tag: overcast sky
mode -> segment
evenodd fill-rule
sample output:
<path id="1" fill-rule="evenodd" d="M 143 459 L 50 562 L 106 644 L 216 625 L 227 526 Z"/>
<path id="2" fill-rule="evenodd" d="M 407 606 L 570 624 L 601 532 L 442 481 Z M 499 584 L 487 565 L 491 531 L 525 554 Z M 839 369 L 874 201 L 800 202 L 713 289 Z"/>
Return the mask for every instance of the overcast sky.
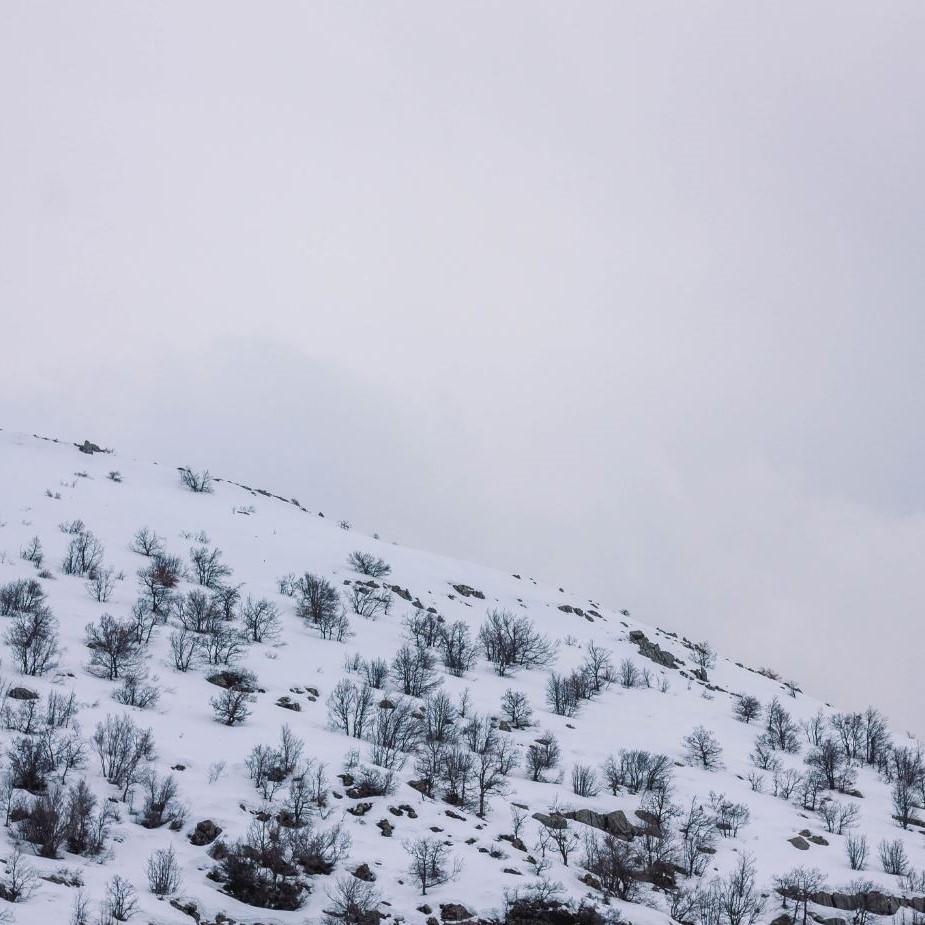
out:
<path id="1" fill-rule="evenodd" d="M 884 3 L 468 3 L 6 2 L 0 17 L 0 427 L 105 443 L 125 454 L 199 466 L 288 495 L 383 537 L 539 577 L 694 637 L 707 637 L 732 658 L 775 667 L 813 693 L 850 708 L 879 703 L 901 727 L 923 732 L 925 613 L 925 3 Z"/>

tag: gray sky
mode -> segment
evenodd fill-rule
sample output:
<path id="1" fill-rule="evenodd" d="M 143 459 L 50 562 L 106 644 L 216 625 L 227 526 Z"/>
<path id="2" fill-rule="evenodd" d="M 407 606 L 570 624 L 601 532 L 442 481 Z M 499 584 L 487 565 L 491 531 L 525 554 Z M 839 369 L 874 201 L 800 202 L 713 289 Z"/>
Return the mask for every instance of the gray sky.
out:
<path id="1" fill-rule="evenodd" d="M 0 427 L 108 443 L 124 453 L 199 466 L 269 488 L 398 541 L 534 575 L 632 611 L 640 619 L 712 640 L 730 657 L 775 666 L 813 692 L 850 708 L 878 702 L 901 727 L 925 732 L 921 719 L 925 526 L 925 182 L 925 5 L 918 3 L 473 3 L 9 2 L 0 12 Z"/>

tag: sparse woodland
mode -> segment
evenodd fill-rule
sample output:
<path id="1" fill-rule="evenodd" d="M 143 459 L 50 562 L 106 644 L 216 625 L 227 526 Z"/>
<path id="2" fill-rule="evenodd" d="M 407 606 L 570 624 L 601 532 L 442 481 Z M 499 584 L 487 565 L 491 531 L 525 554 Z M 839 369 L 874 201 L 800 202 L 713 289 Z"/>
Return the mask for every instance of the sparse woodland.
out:
<path id="1" fill-rule="evenodd" d="M 0 698 L 0 783 L 5 829 L 0 876 L 0 921 L 83 923 L 223 921 L 374 925 L 382 914 L 410 923 L 476 919 L 500 923 L 682 922 L 691 925 L 740 925 L 776 921 L 925 922 L 925 748 L 891 728 L 879 711 L 841 712 L 766 669 L 754 670 L 725 659 L 713 645 L 643 625 L 624 611 L 522 578 L 449 561 L 367 537 L 282 496 L 185 466 L 177 470 L 77 451 L 71 444 L 0 434 L 0 624 L 3 646 Z M 836 911 L 827 897 L 846 895 Z"/>

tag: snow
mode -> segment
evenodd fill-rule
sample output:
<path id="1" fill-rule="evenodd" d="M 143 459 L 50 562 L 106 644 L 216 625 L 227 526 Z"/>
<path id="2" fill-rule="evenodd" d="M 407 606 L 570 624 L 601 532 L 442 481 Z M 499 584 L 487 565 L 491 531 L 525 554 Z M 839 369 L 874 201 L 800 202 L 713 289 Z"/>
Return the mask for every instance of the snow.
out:
<path id="1" fill-rule="evenodd" d="M 60 625 L 62 653 L 57 669 L 43 677 L 21 678 L 5 653 L 4 681 L 47 692 L 75 690 L 80 703 L 79 724 L 86 737 L 104 716 L 126 711 L 155 734 L 158 772 L 174 772 L 190 814 L 182 832 L 144 829 L 124 806 L 105 857 L 44 860 L 23 846 L 29 862 L 43 876 L 65 868 L 79 873 L 94 904 L 103 898 L 106 880 L 120 873 L 138 889 L 139 921 L 186 924 L 193 920 L 148 892 L 144 866 L 151 851 L 173 845 L 182 864 L 181 900 L 196 902 L 205 922 L 222 913 L 240 922 L 299 923 L 320 921 L 330 878 L 315 877 L 305 905 L 296 912 L 271 912 L 238 903 L 205 876 L 215 862 L 186 838 L 198 820 L 213 819 L 230 839 L 243 834 L 262 804 L 243 764 L 253 745 L 275 743 L 284 722 L 306 743 L 306 754 L 326 764 L 335 791 L 347 752 L 367 746 L 327 729 L 326 696 L 345 673 L 344 660 L 354 653 L 389 660 L 403 642 L 402 621 L 413 607 L 396 596 L 391 612 L 373 622 L 352 616 L 353 637 L 342 643 L 322 640 L 295 616 L 293 600 L 278 593 L 277 579 L 288 572 L 322 574 L 337 584 L 360 577 L 347 566 L 347 555 L 360 548 L 390 562 L 390 579 L 450 620 L 464 619 L 475 633 L 490 606 L 526 614 L 561 647 L 554 670 L 564 672 L 579 664 L 590 640 L 613 651 L 615 664 L 628 657 L 652 672 L 654 687 L 627 689 L 614 685 L 571 718 L 552 715 L 545 706 L 545 669 L 499 678 L 482 659 L 464 678 L 444 677 L 444 688 L 455 698 L 468 688 L 474 712 L 497 714 L 502 694 L 510 686 L 527 692 L 538 726 L 511 734 L 522 747 L 548 728 L 560 738 L 562 782 L 532 783 L 517 769 L 506 796 L 494 796 L 486 820 L 459 809 L 463 822 L 446 815 L 447 805 L 423 797 L 406 783 L 414 775 L 410 761 L 395 794 L 371 799 L 375 807 L 361 819 L 345 813 L 352 799 L 332 799 L 326 826 L 341 820 L 353 841 L 343 872 L 368 862 L 392 914 L 414 924 L 426 920 L 416 907 L 457 901 L 484 915 L 501 907 L 503 889 L 523 888 L 534 879 L 523 854 L 497 838 L 510 832 L 510 803 L 526 803 L 532 812 L 585 806 L 606 812 L 622 808 L 631 820 L 641 798 L 627 794 L 577 798 L 570 790 L 570 770 L 576 762 L 598 767 L 608 755 L 628 747 L 666 753 L 675 763 L 676 803 L 705 802 L 711 790 L 748 805 L 752 819 L 735 838 L 720 838 L 704 879 L 729 871 L 742 852 L 754 854 L 762 885 L 797 865 L 819 867 L 834 889 L 859 876 L 846 865 L 843 836 L 825 834 L 820 818 L 770 794 L 753 792 L 746 777 L 754 768 L 749 758 L 760 725 L 740 723 L 733 715 L 733 693 L 751 693 L 765 703 L 776 695 L 798 722 L 828 707 L 802 692 L 792 699 L 783 685 L 722 658 L 708 676 L 715 690 L 643 659 L 627 635 L 636 628 L 692 668 L 691 650 L 680 640 L 587 599 L 480 566 L 392 544 L 339 527 L 335 519 L 221 480 L 212 494 L 195 494 L 181 487 L 176 467 L 103 454 L 83 455 L 71 444 L 0 431 L 0 585 L 36 572 L 18 551 L 37 534 L 55 579 L 42 581 Z M 200 530 L 221 550 L 244 594 L 267 598 L 280 606 L 284 629 L 278 643 L 253 645 L 242 661 L 264 688 L 244 725 L 229 728 L 216 722 L 208 701 L 218 692 L 201 669 L 184 673 L 174 670 L 165 627 L 157 628 L 146 666 L 164 690 L 156 710 L 120 707 L 112 698 L 114 684 L 89 675 L 83 627 L 105 612 L 126 616 L 139 594 L 135 573 L 146 561 L 130 549 L 131 536 L 144 525 L 165 537 L 168 551 L 186 558 Z M 913 868 L 925 868 L 925 846 L 920 830 L 902 831 L 892 819 L 889 787 L 870 768 L 861 768 L 857 784 L 859 812 L 871 848 L 868 876 L 887 893 L 900 893 L 897 878 L 881 872 L 876 847 L 882 838 L 903 839 Z M 69 539 L 57 525 L 81 517 L 105 548 L 105 563 L 125 575 L 105 605 L 90 598 L 83 580 L 57 570 Z M 463 864 L 459 878 L 421 897 L 409 879 L 403 842 L 428 834 L 437 825 Z M 68 921 L 75 888 L 43 881 L 31 900 L 9 907 L 22 925 Z M 724 767 L 711 773 L 685 764 L 681 739 L 699 724 L 713 731 L 723 746 Z M 548 875 L 576 899 L 595 894 L 578 879 L 584 873 L 576 861 L 567 868 L 555 861 Z M 92 752 L 82 773 L 102 800 L 115 795 Z M 659 908 L 619 904 L 625 917 L 637 923 L 668 921 Z M 830 845 L 799 852 L 786 841 L 804 828 L 825 836 Z M 463 583 L 484 592 L 485 600 L 460 597 L 450 585 Z M 404 802 L 414 806 L 418 818 L 395 817 L 387 809 Z M 301 703 L 301 713 L 280 709 L 275 702 L 285 694 Z M 591 621 L 558 608 L 564 604 L 601 613 Z M 385 817 L 396 827 L 392 839 L 383 838 L 375 823 Z M 532 851 L 539 824 L 530 818 L 523 838 Z M 785 762 L 801 770 L 806 743 L 800 755 L 782 756 Z M 318 687 L 317 703 L 291 688 Z M 210 783 L 210 767 L 223 760 L 225 773 Z M 507 857 L 497 860 L 479 848 L 502 847 Z M 13 845 L 11 828 L 2 849 L 8 858 Z M 122 482 L 107 479 L 109 470 L 120 470 Z M 506 866 L 520 870 L 522 877 L 501 872 Z M 670 682 L 666 693 L 657 688 L 663 676 Z M 1 731 L 5 746 L 16 733 Z M 763 917 L 774 918 L 773 901 Z M 324 498 L 311 501 L 325 511 Z"/>

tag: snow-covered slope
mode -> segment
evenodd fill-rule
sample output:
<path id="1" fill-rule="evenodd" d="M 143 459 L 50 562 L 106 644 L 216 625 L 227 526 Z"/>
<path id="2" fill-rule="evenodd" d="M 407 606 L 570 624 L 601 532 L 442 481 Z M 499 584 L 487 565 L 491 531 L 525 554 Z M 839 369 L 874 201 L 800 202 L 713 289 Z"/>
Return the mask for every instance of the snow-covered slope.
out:
<path id="1" fill-rule="evenodd" d="M 890 895 L 903 893 L 898 877 L 884 872 L 877 851 L 880 840 L 901 839 L 913 869 L 925 867 L 922 829 L 897 825 L 890 784 L 875 768 L 856 760 L 854 793 L 821 793 L 858 810 L 853 835 L 866 834 L 871 856 L 863 874 L 848 868 L 844 834 L 829 833 L 818 813 L 774 794 L 773 770 L 758 770 L 751 756 L 765 719 L 742 722 L 733 711 L 742 694 L 755 696 L 765 709 L 775 697 L 797 724 L 838 712 L 781 682 L 719 657 L 704 681 L 694 675 L 698 654 L 689 643 L 597 602 L 517 576 L 391 544 L 341 527 L 318 497 L 297 502 L 219 479 L 212 493 L 195 493 L 182 486 L 177 469 L 102 453 L 82 454 L 73 444 L 2 432 L 0 436 L 0 586 L 40 575 L 37 566 L 20 555 L 38 536 L 43 553 L 41 585 L 58 626 L 60 651 L 54 668 L 24 677 L 9 646 L 3 646 L 3 687 L 37 692 L 40 717 L 51 692 L 74 693 L 80 709 L 72 726 L 87 743 L 84 766 L 67 771 L 64 788 L 84 778 L 103 805 L 109 800 L 118 812 L 102 853 L 85 857 L 60 847 L 57 859 L 44 858 L 25 840 L 19 862 L 59 881 L 81 880 L 93 922 L 113 876 L 124 876 L 137 890 L 136 921 L 189 923 L 193 919 L 175 906 L 193 904 L 204 923 L 222 914 L 237 922 L 317 923 L 336 901 L 335 884 L 366 863 L 388 917 L 422 925 L 445 904 L 459 903 L 478 916 L 503 916 L 504 891 L 527 891 L 540 880 L 561 884 L 560 898 L 604 904 L 605 894 L 584 879 L 583 848 L 576 845 L 565 864 L 556 844 L 546 844 L 547 869 L 541 871 L 544 824 L 532 815 L 586 808 L 607 814 L 619 810 L 640 830 L 646 825 L 636 813 L 647 797 L 624 786 L 611 793 L 601 770 L 608 758 L 634 748 L 670 758 L 671 801 L 687 814 L 694 800 L 712 817 L 711 792 L 747 807 L 751 817 L 732 838 L 718 833 L 701 877 L 674 880 L 691 888 L 728 875 L 743 855 L 753 856 L 759 886 L 769 895 L 760 919 L 769 922 L 781 912 L 773 880 L 798 865 L 820 868 L 832 890 L 862 875 Z M 533 710 L 533 726 L 497 733 L 511 740 L 522 758 L 501 792 L 489 794 L 484 819 L 470 806 L 453 806 L 408 785 L 421 776 L 412 755 L 396 773 L 394 793 L 358 799 L 349 797 L 345 769 L 356 779 L 371 758 L 370 744 L 332 729 L 327 700 L 344 677 L 360 688 L 363 674 L 349 667 L 354 658 L 391 660 L 408 641 L 406 619 L 430 607 L 450 625 L 464 620 L 475 639 L 490 609 L 525 617 L 558 648 L 554 663 L 501 676 L 483 655 L 458 678 L 443 670 L 437 657 L 438 678 L 453 703 L 468 702 L 458 730 L 476 715 L 504 719 L 500 704 L 507 689 L 525 693 Z M 133 535 L 150 527 L 189 568 L 191 547 L 217 549 L 232 572 L 223 582 L 279 608 L 279 638 L 246 646 L 237 664 L 255 673 L 258 689 L 243 724 L 218 723 L 210 701 L 223 692 L 206 678 L 218 668 L 204 663 L 178 671 L 169 639 L 178 627 L 173 609 L 155 628 L 142 658 L 148 684 L 161 688 L 158 704 L 146 709 L 121 705 L 113 697 L 122 684 L 90 671 L 85 628 L 106 613 L 126 621 L 143 591 L 136 574 L 152 562 L 132 549 Z M 294 911 L 256 908 L 230 897 L 208 873 L 218 866 L 206 846 L 194 846 L 188 836 L 202 819 L 218 825 L 227 844 L 246 835 L 261 810 L 272 816 L 285 807 L 292 776 L 283 781 L 270 806 L 257 790 L 246 763 L 255 745 L 276 746 L 284 723 L 304 743 L 303 760 L 325 765 L 330 791 L 325 808 L 312 813 L 312 831 L 326 832 L 339 823 L 351 844 L 330 875 L 305 876 L 304 903 Z M 149 766 L 162 776 L 173 774 L 188 813 L 180 829 L 144 827 L 135 819 L 143 801 L 141 784 L 125 788 L 106 782 L 92 738 L 101 721 L 125 713 L 153 734 L 156 756 Z M 296 613 L 298 595 L 280 593 L 280 577 L 307 573 L 326 578 L 343 594 L 352 633 L 343 642 L 325 638 Z M 571 715 L 553 714 L 546 700 L 550 671 L 564 676 L 586 662 L 589 643 L 609 651 L 616 678 Z M 103 568 L 113 568 L 114 588 L 105 604 L 93 599 L 86 577 L 63 574 L 61 564 L 74 535 L 60 528 L 79 519 L 104 548 Z M 395 588 L 388 613 L 369 620 L 352 612 L 347 597 L 357 581 L 370 581 L 347 564 L 356 549 L 387 561 L 392 572 L 376 584 Z M 22 923 L 69 922 L 78 887 L 45 879 L 25 902 L 0 905 Z M 426 837 L 442 839 L 459 874 L 423 895 L 408 870 L 412 843 Z M 146 866 L 151 853 L 173 846 L 183 876 L 173 905 L 149 892 Z M 665 922 L 671 894 L 642 882 L 633 904 L 608 899 L 611 909 L 633 922 Z M 522 756 L 547 731 L 559 739 L 560 759 L 541 782 L 530 780 Z M 692 762 L 682 740 L 698 726 L 711 731 L 722 748 L 721 765 L 711 771 Z M 17 739 L 41 740 L 42 722 L 19 732 L 21 700 L 5 698 L 3 752 Z M 805 775 L 811 746 L 801 728 L 798 752 L 774 751 L 770 759 Z M 603 785 L 595 796 L 576 796 L 571 783 L 575 765 L 589 766 Z M 640 652 L 639 633 L 677 660 L 677 667 L 663 666 Z M 394 678 L 375 693 L 373 713 L 381 712 L 380 701 L 402 702 Z M 1 853 L 10 862 L 22 823 L 9 823 Z M 802 851 L 788 841 L 803 830 L 825 837 Z M 511 841 L 516 803 L 528 808 L 516 844 Z M 567 829 L 581 840 L 600 831 L 572 820 Z M 621 685 L 621 674 L 631 673 L 629 659 L 640 676 L 637 686 Z M 172 592 L 182 596 L 198 587 L 187 576 Z M 27 811 L 35 798 L 19 789 L 13 799 Z M 17 618 L 4 615 L 0 627 L 8 632 Z M 60 769 L 47 773 L 50 788 L 62 777 Z M 283 709 L 279 698 L 290 698 L 300 709 Z M 896 746 L 915 745 L 894 733 Z"/>

